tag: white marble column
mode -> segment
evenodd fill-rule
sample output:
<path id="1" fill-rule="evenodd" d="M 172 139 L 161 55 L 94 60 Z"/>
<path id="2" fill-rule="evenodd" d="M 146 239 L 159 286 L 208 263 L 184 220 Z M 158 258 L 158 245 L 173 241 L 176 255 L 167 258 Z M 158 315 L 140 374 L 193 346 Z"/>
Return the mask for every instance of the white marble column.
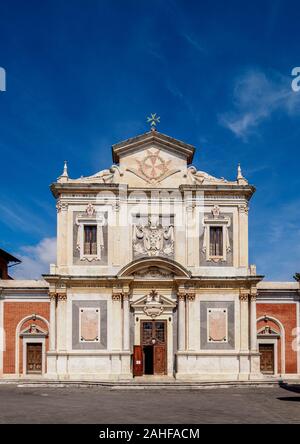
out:
<path id="1" fill-rule="evenodd" d="M 49 347 L 50 351 L 55 351 L 56 349 L 56 293 L 50 293 L 50 322 L 49 343 Z"/>
<path id="2" fill-rule="evenodd" d="M 248 267 L 248 206 L 245 204 L 241 205 L 240 204 L 238 208 L 239 224 L 239 266 L 242 267 Z"/>
<path id="3" fill-rule="evenodd" d="M 124 291 L 123 296 L 123 349 L 127 352 L 130 348 L 130 324 L 129 320 L 130 312 L 129 293 Z"/>
<path id="4" fill-rule="evenodd" d="M 57 266 L 63 266 L 67 265 L 67 255 L 68 247 L 67 240 L 68 218 L 68 204 L 64 202 L 59 201 L 57 204 Z"/>
<path id="5" fill-rule="evenodd" d="M 177 322 L 178 324 L 177 328 L 178 332 L 178 350 L 183 352 L 186 348 L 186 336 L 185 338 L 186 328 L 185 323 L 186 321 L 185 316 L 186 318 L 185 311 L 185 294 L 179 292 L 178 295 L 178 317 Z"/>
<path id="6" fill-rule="evenodd" d="M 121 302 L 122 292 L 123 291 L 119 290 L 117 292 L 113 290 L 112 299 L 112 315 L 113 323 L 114 327 L 112 333 L 112 337 L 111 344 L 112 350 L 121 350 L 122 348 L 122 317 Z"/>
<path id="7" fill-rule="evenodd" d="M 255 292 L 251 292 L 250 297 L 250 335 L 251 351 L 257 351 L 257 324 L 256 303 L 256 290 Z"/>
<path id="8" fill-rule="evenodd" d="M 60 351 L 66 351 L 67 347 L 66 340 L 67 310 L 66 309 L 67 301 L 67 297 L 66 293 L 58 293 L 57 298 L 57 350 Z"/>
<path id="9" fill-rule="evenodd" d="M 240 336 L 240 341 L 241 351 L 248 351 L 249 349 L 249 300 L 248 293 L 249 295 L 249 290 L 242 290 L 241 289 L 239 298 L 240 300 Z"/>
<path id="10" fill-rule="evenodd" d="M 193 290 L 189 290 L 187 294 L 186 308 L 187 326 L 186 350 L 194 350 L 194 340 L 193 336 L 194 322 L 195 324 L 194 317 L 194 309 L 195 293 Z"/>

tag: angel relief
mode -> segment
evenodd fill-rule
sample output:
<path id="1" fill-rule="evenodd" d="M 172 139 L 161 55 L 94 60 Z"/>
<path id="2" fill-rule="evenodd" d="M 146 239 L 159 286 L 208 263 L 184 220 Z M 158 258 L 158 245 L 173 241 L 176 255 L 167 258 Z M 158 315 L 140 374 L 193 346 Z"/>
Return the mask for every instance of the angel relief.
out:
<path id="1" fill-rule="evenodd" d="M 164 226 L 159 220 L 158 216 L 149 216 L 147 224 L 143 225 L 141 221 L 133 225 L 133 251 L 135 257 L 144 256 L 148 256 L 152 257 L 159 256 L 163 256 L 172 257 L 174 254 L 174 227 L 172 224 Z"/>

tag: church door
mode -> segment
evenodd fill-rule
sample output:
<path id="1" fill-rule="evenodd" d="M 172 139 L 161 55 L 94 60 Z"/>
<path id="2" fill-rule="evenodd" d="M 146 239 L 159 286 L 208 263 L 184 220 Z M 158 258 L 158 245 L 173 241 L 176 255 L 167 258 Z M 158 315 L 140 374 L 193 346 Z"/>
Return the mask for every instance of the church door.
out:
<path id="1" fill-rule="evenodd" d="M 262 373 L 267 374 L 274 374 L 274 345 L 272 344 L 261 344 L 259 345 L 260 359 L 260 369 Z"/>
<path id="2" fill-rule="evenodd" d="M 27 374 L 41 374 L 42 372 L 42 344 L 40 343 L 28 343 L 27 346 Z"/>
<path id="3" fill-rule="evenodd" d="M 143 350 L 144 364 L 143 366 L 144 374 L 155 375 L 162 375 L 167 373 L 167 325 L 166 321 L 142 321 L 141 326 L 141 341 Z"/>

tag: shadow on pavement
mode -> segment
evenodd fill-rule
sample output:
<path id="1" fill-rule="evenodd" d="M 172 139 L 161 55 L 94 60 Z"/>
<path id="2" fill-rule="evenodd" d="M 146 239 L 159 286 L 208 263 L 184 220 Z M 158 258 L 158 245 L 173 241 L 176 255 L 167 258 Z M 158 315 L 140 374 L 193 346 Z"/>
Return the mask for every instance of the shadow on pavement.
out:
<path id="1" fill-rule="evenodd" d="M 277 399 L 281 401 L 299 402 L 300 402 L 300 397 L 278 397 Z"/>
<path id="2" fill-rule="evenodd" d="M 295 393 L 299 393 L 300 395 L 300 384 L 290 384 L 283 382 L 279 382 L 279 386 L 284 389 L 288 391 L 294 392 Z"/>

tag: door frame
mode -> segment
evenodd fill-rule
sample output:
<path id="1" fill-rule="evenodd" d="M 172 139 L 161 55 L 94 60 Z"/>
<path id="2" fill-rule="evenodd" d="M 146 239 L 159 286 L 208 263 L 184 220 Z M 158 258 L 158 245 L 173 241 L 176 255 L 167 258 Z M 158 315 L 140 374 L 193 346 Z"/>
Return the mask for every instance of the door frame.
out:
<path id="1" fill-rule="evenodd" d="M 259 346 L 260 344 L 265 345 L 273 345 L 274 351 L 274 371 L 273 375 L 275 376 L 278 375 L 278 353 L 277 348 L 278 340 L 276 339 L 271 339 L 266 338 L 262 339 L 258 339 L 257 341 L 258 345 L 258 349 L 259 351 Z M 271 373 L 270 375 L 272 375 Z"/>
<path id="2" fill-rule="evenodd" d="M 46 342 L 45 337 L 32 337 L 28 336 L 23 338 L 23 375 L 29 377 L 27 376 L 37 377 L 45 374 L 46 366 Z M 30 343 L 40 343 L 42 346 L 42 370 L 41 374 L 32 374 L 32 375 L 27 373 L 27 344 Z"/>
<path id="3" fill-rule="evenodd" d="M 163 322 L 165 326 L 165 342 L 164 346 L 165 350 L 165 370 L 163 374 L 160 375 L 168 375 L 168 320 L 166 319 L 159 319 L 161 318 L 153 319 L 146 319 L 142 318 L 141 320 L 140 318 L 140 346 L 142 347 L 142 351 L 144 354 L 143 349 L 144 345 L 142 340 L 143 338 L 143 323 L 146 322 L 153 322 L 151 323 L 159 322 Z M 153 344 L 153 376 L 159 376 L 159 374 L 156 375 L 154 372 L 155 363 L 154 360 L 154 350 L 155 344 Z M 144 370 L 145 360 L 143 355 L 143 373 L 145 376 L 145 368 Z M 159 345 L 161 344 L 156 344 Z"/>

